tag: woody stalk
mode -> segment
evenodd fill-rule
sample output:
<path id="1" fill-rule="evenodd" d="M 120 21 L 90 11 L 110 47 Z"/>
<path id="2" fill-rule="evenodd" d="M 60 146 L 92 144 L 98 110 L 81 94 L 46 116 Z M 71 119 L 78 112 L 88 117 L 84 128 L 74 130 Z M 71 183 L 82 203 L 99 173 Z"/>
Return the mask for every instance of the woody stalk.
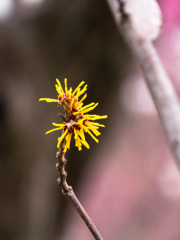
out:
<path id="1" fill-rule="evenodd" d="M 99 127 L 104 127 L 104 125 L 94 122 L 95 120 L 107 118 L 107 116 L 91 115 L 87 113 L 95 108 L 98 104 L 93 102 L 83 107 L 83 102 L 87 95 L 86 93 L 79 101 L 79 97 L 88 89 L 86 84 L 82 90 L 81 87 L 85 82 L 81 82 L 76 89 L 72 92 L 72 88 L 68 89 L 67 84 L 67 79 L 64 80 L 65 88 L 65 92 L 63 89 L 58 79 L 56 79 L 57 83 L 55 86 L 57 91 L 58 95 L 57 99 L 45 98 L 38 99 L 40 101 L 53 102 L 57 102 L 58 106 L 62 105 L 61 106 L 64 111 L 64 116 L 61 112 L 57 115 L 63 120 L 63 123 L 52 123 L 56 128 L 53 129 L 46 132 L 46 134 L 50 133 L 57 130 L 62 130 L 62 135 L 58 139 L 57 146 L 59 150 L 56 154 L 57 161 L 56 168 L 59 174 L 58 183 L 61 187 L 63 195 L 68 199 L 75 208 L 86 224 L 89 229 L 96 240 L 103 240 L 102 236 L 101 236 L 96 227 L 77 198 L 71 186 L 69 186 L 66 180 L 67 178 L 67 173 L 65 170 L 65 166 L 67 161 L 65 158 L 65 154 L 68 148 L 69 150 L 72 136 L 74 135 L 75 141 L 75 145 L 80 152 L 82 149 L 82 145 L 89 149 L 90 147 L 85 138 L 85 133 L 88 133 L 96 142 L 100 141 L 95 137 L 100 135 L 101 133 L 98 131 Z"/>

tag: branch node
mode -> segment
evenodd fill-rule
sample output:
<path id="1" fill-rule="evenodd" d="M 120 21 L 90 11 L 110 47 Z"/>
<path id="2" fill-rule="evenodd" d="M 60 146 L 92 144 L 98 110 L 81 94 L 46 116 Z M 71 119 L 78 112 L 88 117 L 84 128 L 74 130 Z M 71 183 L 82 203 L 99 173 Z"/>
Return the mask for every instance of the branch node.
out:
<path id="1" fill-rule="evenodd" d="M 57 180 L 58 185 L 62 184 L 61 183 L 61 179 L 59 177 Z"/>
<path id="2" fill-rule="evenodd" d="M 70 186 L 68 186 L 67 189 L 62 189 L 62 194 L 65 196 L 69 195 L 70 192 L 73 191 L 72 187 Z"/>
<path id="3" fill-rule="evenodd" d="M 121 22 L 123 22 L 127 20 L 128 19 L 128 15 L 126 11 L 125 10 L 125 1 L 123 0 L 119 0 L 119 5 L 120 3 L 119 8 L 119 10 L 121 14 Z"/>
<path id="4" fill-rule="evenodd" d="M 63 171 L 62 175 L 66 178 L 67 178 L 67 172 L 65 171 Z"/>
<path id="5" fill-rule="evenodd" d="M 60 168 L 60 164 L 58 163 L 56 163 L 56 169 L 59 170 Z"/>
<path id="6" fill-rule="evenodd" d="M 65 158 L 65 156 L 62 160 L 62 161 L 65 165 L 67 161 Z"/>
<path id="7" fill-rule="evenodd" d="M 61 113 L 59 113 L 58 116 L 61 117 L 64 122 L 66 122 L 66 117 Z"/>
<path id="8" fill-rule="evenodd" d="M 60 151 L 56 152 L 56 157 L 57 159 L 60 153 L 58 152 Z"/>

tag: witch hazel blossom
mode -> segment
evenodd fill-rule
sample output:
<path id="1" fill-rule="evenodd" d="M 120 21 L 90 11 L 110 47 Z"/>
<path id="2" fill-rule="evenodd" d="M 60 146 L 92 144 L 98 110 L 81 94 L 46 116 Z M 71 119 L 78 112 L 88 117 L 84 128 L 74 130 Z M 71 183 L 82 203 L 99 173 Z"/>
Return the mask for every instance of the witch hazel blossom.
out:
<path id="1" fill-rule="evenodd" d="M 90 147 L 85 138 L 85 133 L 87 133 L 98 143 L 99 140 L 96 137 L 102 134 L 98 131 L 99 127 L 105 127 L 104 125 L 94 122 L 95 120 L 107 118 L 107 115 L 102 116 L 86 114 L 93 110 L 99 104 L 94 102 L 84 106 L 83 102 L 87 95 L 86 93 L 79 101 L 79 97 L 84 94 L 87 89 L 87 84 L 81 90 L 81 86 L 86 82 L 82 81 L 74 91 L 70 87 L 68 90 L 67 84 L 67 80 L 68 79 L 64 78 L 65 92 L 63 89 L 58 79 L 56 79 L 57 84 L 55 85 L 58 95 L 57 99 L 45 98 L 40 98 L 39 101 L 53 102 L 57 102 L 59 107 L 60 104 L 64 111 L 69 111 L 69 117 L 67 121 L 60 124 L 56 123 L 52 123 L 55 128 L 46 132 L 46 134 L 59 130 L 63 129 L 62 135 L 58 140 L 57 147 L 59 147 L 64 138 L 66 141 L 65 147 L 63 151 L 65 152 L 70 148 L 70 144 L 73 133 L 75 140 L 75 145 L 79 151 L 82 150 L 82 145 L 89 149 Z"/>
<path id="2" fill-rule="evenodd" d="M 45 100 L 47 102 L 57 102 L 59 106 L 62 102 L 62 100 L 65 100 L 70 103 L 71 108 L 71 110 L 74 105 L 75 109 L 82 105 L 82 101 L 88 96 L 87 95 L 86 93 L 81 100 L 81 101 L 78 101 L 78 98 L 87 90 L 87 86 L 86 84 L 82 90 L 80 88 L 85 82 L 83 81 L 79 84 L 77 88 L 72 92 L 72 88 L 71 87 L 68 91 L 67 84 L 67 80 L 66 77 L 64 81 L 65 85 L 65 92 L 63 89 L 59 80 L 57 78 L 56 80 L 57 84 L 55 84 L 56 90 L 58 94 L 58 95 L 57 99 L 45 98 L 40 98 L 39 101 L 43 101 Z"/>

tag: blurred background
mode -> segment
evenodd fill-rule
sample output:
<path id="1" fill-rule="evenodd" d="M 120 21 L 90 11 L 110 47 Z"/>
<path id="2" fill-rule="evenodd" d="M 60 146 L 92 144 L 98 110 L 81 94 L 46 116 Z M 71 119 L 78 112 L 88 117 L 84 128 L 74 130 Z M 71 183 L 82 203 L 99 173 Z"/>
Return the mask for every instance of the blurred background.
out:
<path id="1" fill-rule="evenodd" d="M 66 155 L 68 162 L 66 168 L 68 172 L 68 184 L 72 185 L 79 199 L 105 239 L 118 240 L 180 240 L 179 224 L 180 220 L 180 176 L 168 146 L 153 103 L 142 77 L 140 70 L 117 30 L 105 0 L 65 0 L 0 0 L 0 181 L 0 239 L 5 240 L 91 240 L 93 237 L 82 220 L 67 200 L 62 196 L 60 187 L 55 183 L 58 176 L 55 166 L 55 159 L 58 131 L 45 136 L 46 131 L 52 128 L 51 122 L 61 122 L 57 115 L 60 110 L 55 103 L 38 102 L 38 98 L 45 97 L 56 98 L 55 79 L 58 78 L 63 83 L 64 78 L 68 78 L 68 85 L 74 88 L 83 80 L 88 84 L 88 97 L 84 103 L 99 102 L 99 106 L 94 110 L 94 114 L 108 115 L 108 119 L 98 121 L 106 125 L 102 130 L 98 145 L 87 135 L 87 140 L 91 146 L 90 150 L 84 148 L 79 152 L 71 143 L 71 149 Z M 179 79 L 180 71 L 180 5 L 179 0 L 160 0 L 159 4 L 163 13 L 163 28 L 161 36 L 155 43 L 158 52 L 178 94 L 180 94 L 180 83 Z"/>

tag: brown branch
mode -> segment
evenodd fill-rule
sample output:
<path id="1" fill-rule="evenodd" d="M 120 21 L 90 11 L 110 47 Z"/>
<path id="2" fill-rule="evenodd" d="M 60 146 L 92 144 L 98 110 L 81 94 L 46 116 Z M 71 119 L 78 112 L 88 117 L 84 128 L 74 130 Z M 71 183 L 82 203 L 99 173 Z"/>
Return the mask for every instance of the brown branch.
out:
<path id="1" fill-rule="evenodd" d="M 64 194 L 65 196 L 71 203 L 75 208 L 80 216 L 81 216 L 87 226 L 96 240 L 103 240 L 102 236 L 100 234 L 92 221 L 81 204 L 74 193 L 72 189 L 71 191 L 67 192 Z"/>
<path id="2" fill-rule="evenodd" d="M 66 117 L 61 113 L 59 113 L 58 116 L 62 118 L 63 122 L 66 122 Z"/>
<path id="3" fill-rule="evenodd" d="M 65 138 L 64 138 L 61 143 L 59 149 L 59 150 L 56 154 L 56 158 L 58 159 L 58 163 L 56 165 L 56 169 L 58 170 L 59 174 L 58 183 L 61 187 L 63 192 L 63 194 L 72 190 L 72 187 L 67 184 L 66 180 L 67 176 L 67 172 L 65 171 L 65 167 L 67 160 L 65 158 L 65 153 L 63 152 L 65 145 Z"/>
<path id="4" fill-rule="evenodd" d="M 92 221 L 79 201 L 76 196 L 71 186 L 68 185 L 66 180 L 67 176 L 67 174 L 65 170 L 65 165 L 67 161 L 65 158 L 65 154 L 63 151 L 65 147 L 65 138 L 64 138 L 60 145 L 59 150 L 56 155 L 58 162 L 56 165 L 57 171 L 58 169 L 59 176 L 58 181 L 57 179 L 59 185 L 61 186 L 63 195 L 68 199 L 75 208 L 80 216 L 81 216 L 87 226 L 96 240 L 103 240 L 103 239 Z"/>
<path id="5" fill-rule="evenodd" d="M 158 113 L 162 124 L 164 128 L 166 135 L 175 158 L 180 167 L 180 111 L 179 100 L 172 84 L 164 69 L 156 51 L 154 47 L 150 41 L 140 41 L 132 26 L 131 20 L 124 8 L 125 1 L 121 0 L 107 0 L 113 16 L 119 31 L 127 43 L 133 54 L 135 58 L 138 62 L 144 75 L 147 85 L 151 94 Z"/>

